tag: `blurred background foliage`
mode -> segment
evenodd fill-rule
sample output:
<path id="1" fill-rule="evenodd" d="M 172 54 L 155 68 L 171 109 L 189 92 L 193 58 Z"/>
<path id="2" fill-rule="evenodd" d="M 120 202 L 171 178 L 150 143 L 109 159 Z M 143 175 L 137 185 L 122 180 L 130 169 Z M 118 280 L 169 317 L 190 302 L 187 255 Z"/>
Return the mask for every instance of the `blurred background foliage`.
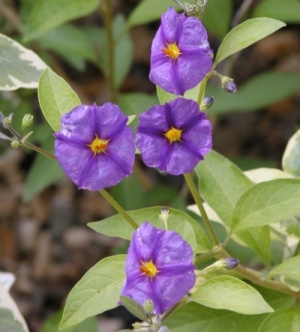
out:
<path id="1" fill-rule="evenodd" d="M 116 102 L 126 114 L 137 116 L 131 124 L 134 129 L 139 114 L 158 102 L 154 85 L 148 79 L 151 41 L 159 25 L 159 16 L 170 6 L 179 7 L 170 0 L 113 0 L 109 1 L 89 0 L 2 0 L 0 4 L 0 31 L 38 54 L 54 71 L 65 79 L 76 92 L 83 103 L 102 103 L 108 101 Z M 0 141 L 0 171 L 1 269 L 10 270 L 21 276 L 15 287 L 16 296 L 31 327 L 34 332 L 46 316 L 55 309 L 62 306 L 62 302 L 70 288 L 89 266 L 110 252 L 122 252 L 123 242 L 111 242 L 81 229 L 88 222 L 106 217 L 113 212 L 96 194 L 79 192 L 64 176 L 58 165 L 29 151 L 12 151 L 8 142 Z M 214 124 L 214 149 L 232 159 L 243 169 L 265 166 L 280 166 L 281 157 L 287 142 L 299 125 L 300 83 L 300 2 L 296 0 L 208 0 L 203 22 L 207 29 L 211 46 L 215 52 L 226 34 L 234 27 L 248 18 L 263 17 L 275 18 L 287 22 L 287 27 L 266 38 L 254 45 L 222 62 L 217 68 L 220 73 L 233 78 L 238 86 L 238 94 L 232 95 L 222 90 L 217 79 L 211 79 L 206 94 L 215 96 L 215 102 L 208 114 Z M 145 168 L 137 157 L 134 175 L 111 189 L 113 196 L 128 210 L 154 205 L 166 205 L 184 209 L 188 191 L 180 177 L 170 177 Z M 31 141 L 48 150 L 53 151 L 53 131 L 45 121 L 39 108 L 36 90 L 21 89 L 14 91 L 0 91 L 0 110 L 6 115 L 14 112 L 14 127 L 18 128 L 25 113 L 33 114 L 35 119 Z M 76 243 L 76 238 L 88 238 L 88 243 L 97 244 L 100 253 L 80 241 Z M 43 242 L 48 244 L 46 256 L 41 256 L 35 252 Z M 54 295 L 44 288 L 47 283 L 59 286 Z M 38 282 L 39 295 L 33 292 L 34 280 Z M 52 274 L 48 275 L 50 264 L 54 264 Z M 0 63 L 0 75 L 6 64 Z M 84 255 L 78 251 L 84 247 Z M 89 254 L 89 259 L 83 259 Z"/>

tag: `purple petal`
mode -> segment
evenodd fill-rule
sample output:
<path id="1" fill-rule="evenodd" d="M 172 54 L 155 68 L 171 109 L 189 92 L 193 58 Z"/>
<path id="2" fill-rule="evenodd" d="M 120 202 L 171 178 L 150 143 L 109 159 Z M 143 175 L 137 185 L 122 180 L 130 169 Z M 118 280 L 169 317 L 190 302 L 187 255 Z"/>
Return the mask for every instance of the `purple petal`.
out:
<path id="1" fill-rule="evenodd" d="M 195 282 L 194 265 L 192 264 L 193 254 L 192 250 L 188 243 L 184 241 L 180 235 L 173 231 L 166 231 L 153 227 L 150 223 L 146 222 L 139 227 L 133 234 L 132 241 L 129 248 L 125 267 L 126 279 L 121 294 L 131 298 L 140 304 L 143 305 L 146 300 L 152 300 L 154 308 L 153 314 L 161 314 L 182 299 L 193 286 Z M 152 278 L 141 272 L 140 267 L 143 261 L 154 263 L 158 270 L 157 274 Z"/>
<path id="2" fill-rule="evenodd" d="M 62 127 L 61 131 L 55 134 L 55 154 L 57 159 L 67 176 L 81 189 L 87 189 L 95 191 L 115 185 L 125 177 L 131 175 L 135 156 L 133 135 L 132 130 L 126 125 L 127 117 L 120 110 L 118 106 L 110 103 L 106 103 L 101 107 L 95 105 L 80 105 L 61 118 Z M 92 143 L 96 136 L 100 139 L 108 140 L 107 150 L 102 153 L 94 153 L 88 145 Z"/>
<path id="3" fill-rule="evenodd" d="M 198 105 L 195 101 L 182 98 L 177 98 L 169 103 L 159 106 L 152 107 L 151 109 L 140 116 L 140 124 L 137 128 L 136 144 L 141 153 L 142 158 L 145 164 L 150 167 L 157 167 L 162 171 L 175 175 L 185 174 L 193 170 L 205 154 L 209 152 L 212 146 L 212 127 L 210 123 L 206 118 L 205 114 L 201 112 Z M 180 141 L 174 142 L 170 142 L 163 134 L 172 127 L 182 130 L 182 135 Z"/>
<path id="4" fill-rule="evenodd" d="M 178 14 L 171 6 L 167 12 L 162 15 L 161 20 L 161 25 L 156 34 L 152 42 L 151 51 L 150 72 L 149 77 L 152 82 L 160 86 L 166 91 L 178 95 L 183 95 L 184 92 L 196 86 L 210 71 L 213 65 L 212 54 L 207 38 L 207 33 L 204 27 L 200 21 L 194 17 L 188 17 L 184 14 Z M 180 54 L 176 59 L 167 56 L 162 50 L 175 42 L 179 50 Z"/>
<path id="5" fill-rule="evenodd" d="M 155 292 L 160 295 L 160 304 L 162 311 L 156 313 L 162 313 L 174 305 L 182 299 L 194 285 L 196 280 L 195 275 L 193 271 L 189 271 L 189 272 L 182 274 L 171 276 L 165 276 L 161 275 L 155 279 Z"/>

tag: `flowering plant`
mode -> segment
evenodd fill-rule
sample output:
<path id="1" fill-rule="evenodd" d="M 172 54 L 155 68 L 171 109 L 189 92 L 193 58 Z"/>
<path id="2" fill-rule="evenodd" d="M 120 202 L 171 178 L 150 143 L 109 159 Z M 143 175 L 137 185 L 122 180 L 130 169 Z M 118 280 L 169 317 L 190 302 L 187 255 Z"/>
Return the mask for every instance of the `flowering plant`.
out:
<path id="1" fill-rule="evenodd" d="M 107 42 L 99 62 L 91 44 L 91 51 L 84 56 L 103 71 L 110 95 L 108 103 L 83 103 L 72 88 L 34 53 L 6 36 L 0 35 L 0 44 L 14 55 L 8 56 L 3 52 L 6 63 L 16 58 L 16 63 L 3 74 L 2 90 L 37 87 L 40 107 L 53 132 L 50 137 L 54 138 L 54 153 L 29 142 L 30 132 L 26 133 L 34 118 L 29 113 L 23 117 L 20 128 L 16 129 L 12 116 L 0 113 L 1 130 L 0 138 L 11 142 L 13 148 L 26 147 L 51 159 L 61 178 L 63 172 L 77 188 L 99 193 L 118 213 L 87 225 L 99 234 L 122 239 L 129 245 L 122 254 L 107 256 L 91 268 L 74 287 L 67 298 L 59 328 L 63 330 L 85 322 L 91 317 L 117 307 L 126 308 L 135 318 L 128 331 L 164 332 L 173 331 L 235 331 L 242 330 L 264 332 L 277 330 L 278 321 L 283 321 L 281 332 L 300 330 L 299 218 L 300 202 L 299 131 L 290 139 L 283 157 L 283 170 L 271 169 L 258 169 L 245 173 L 226 157 L 211 149 L 214 145 L 213 134 L 217 114 L 212 104 L 228 92 L 234 94 L 230 108 L 237 110 L 245 97 L 246 87 L 239 92 L 233 78 L 223 75 L 219 64 L 233 55 L 285 26 L 283 22 L 270 18 L 257 16 L 238 24 L 246 14 L 245 3 L 236 14 L 233 29 L 225 33 L 217 51 L 213 52 L 205 25 L 205 17 L 217 2 L 200 0 L 183 4 L 179 1 L 161 1 L 163 8 L 159 7 L 160 25 L 152 41 L 149 78 L 156 85 L 157 95 L 150 100 L 143 95 L 142 102 L 134 95 L 131 109 L 126 98 L 120 93 L 126 59 L 124 47 L 130 39 L 126 30 L 140 23 L 141 15 L 154 7 L 153 1 L 143 0 L 121 29 L 119 20 L 112 22 L 111 1 L 107 0 L 103 6 Z M 136 209 L 124 208 L 120 202 L 129 197 L 136 203 L 142 197 L 152 198 L 141 185 L 158 174 L 172 186 L 178 179 L 183 190 L 179 194 L 176 189 L 173 201 L 165 197 L 166 190 L 156 189 L 160 204 L 154 206 L 147 201 Z M 42 46 L 50 42 L 43 34 L 60 24 L 50 21 L 39 31 L 33 25 L 43 21 L 39 15 L 56 6 L 56 2 L 45 0 L 35 4 L 25 30 L 24 41 L 39 39 Z M 88 0 L 83 9 L 78 0 L 72 2 L 74 17 L 65 16 L 65 20 L 82 16 L 96 9 L 98 1 Z M 4 292 L 0 286 L 0 327 L 2 315 L 9 324 L 16 322 L 10 316 L 11 307 L 2 307 Z M 113 191 L 124 183 L 132 185 L 129 190 Z M 24 320 L 17 316 L 22 331 L 29 331 Z M 207 84 L 213 77 L 218 80 L 219 88 Z M 47 177 L 48 161 L 39 172 Z M 221 33 L 211 24 L 211 31 L 219 37 Z M 71 28 L 67 26 L 59 31 L 68 34 Z M 140 176 L 138 186 L 134 185 L 136 173 Z M 71 59 L 76 66 L 80 62 L 76 56 Z M 90 41 L 95 40 L 94 29 L 90 34 Z M 224 112 L 225 101 L 217 111 Z M 185 201 L 181 199 L 182 192 L 187 193 Z M 256 100 L 252 94 L 247 100 Z M 150 103 L 147 110 L 142 107 Z"/>

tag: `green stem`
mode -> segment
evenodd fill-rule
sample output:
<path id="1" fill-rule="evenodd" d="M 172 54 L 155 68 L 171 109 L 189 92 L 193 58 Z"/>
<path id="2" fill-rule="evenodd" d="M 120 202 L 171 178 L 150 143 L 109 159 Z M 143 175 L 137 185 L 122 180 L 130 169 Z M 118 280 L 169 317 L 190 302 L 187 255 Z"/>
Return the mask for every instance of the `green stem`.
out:
<path id="1" fill-rule="evenodd" d="M 26 147 L 39 153 L 53 160 L 57 161 L 56 157 L 54 155 L 47 151 L 34 145 L 30 143 L 25 141 L 26 142 L 22 142 L 21 145 L 22 146 Z"/>
<path id="2" fill-rule="evenodd" d="M 205 76 L 205 77 L 202 81 L 200 85 L 200 88 L 197 101 L 199 105 L 200 105 L 203 99 L 205 93 L 206 87 L 208 80 L 210 77 L 211 76 L 210 73 Z"/>
<path id="3" fill-rule="evenodd" d="M 108 67 L 106 73 L 106 78 L 107 80 L 110 93 L 110 99 L 113 103 L 116 99 L 116 93 L 114 83 L 114 69 L 115 71 L 114 64 L 115 57 L 114 48 L 114 39 L 112 27 L 112 17 L 111 0 L 104 0 L 104 22 L 106 33 L 107 55 Z"/>
<path id="4" fill-rule="evenodd" d="M 127 213 L 122 207 L 105 189 L 101 189 L 99 192 L 111 205 L 114 209 L 120 213 L 124 218 L 134 229 L 138 229 L 138 226 L 135 222 Z M 25 142 L 20 144 L 35 151 L 53 160 L 57 161 L 56 157 L 52 154 L 28 142 Z"/>
<path id="5" fill-rule="evenodd" d="M 196 257 L 195 264 L 196 265 L 200 265 L 200 264 L 205 262 L 213 258 L 217 255 L 223 250 L 222 246 L 217 246 L 212 249 L 212 250 L 200 255 Z"/>
<path id="6" fill-rule="evenodd" d="M 186 173 L 188 174 L 184 174 L 185 179 L 188 186 L 196 204 L 197 204 L 200 213 L 205 226 L 210 238 L 213 245 L 214 246 L 218 246 L 219 242 L 212 227 L 205 210 L 203 206 L 201 198 L 190 173 Z"/>
<path id="7" fill-rule="evenodd" d="M 116 211 L 120 213 L 127 222 L 135 229 L 136 229 L 139 227 L 136 223 L 128 214 L 116 200 L 104 189 L 99 190 L 99 192 L 110 204 Z"/>
<path id="8" fill-rule="evenodd" d="M 255 284 L 263 287 L 271 289 L 276 291 L 294 296 L 295 296 L 300 299 L 300 292 L 295 292 L 290 289 L 290 288 L 278 281 L 274 280 L 266 279 L 265 275 L 259 272 L 249 268 L 244 267 L 241 265 L 239 265 L 233 270 L 237 273 L 242 277 Z M 226 258 L 231 257 L 224 248 L 218 255 L 218 258 Z"/>

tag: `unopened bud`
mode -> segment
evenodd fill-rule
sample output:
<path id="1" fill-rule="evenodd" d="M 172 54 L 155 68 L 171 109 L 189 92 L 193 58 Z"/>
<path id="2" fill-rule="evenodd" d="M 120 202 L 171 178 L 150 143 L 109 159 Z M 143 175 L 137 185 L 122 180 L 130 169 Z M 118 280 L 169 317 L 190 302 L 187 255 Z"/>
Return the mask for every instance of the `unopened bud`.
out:
<path id="1" fill-rule="evenodd" d="M 31 125 L 33 123 L 33 119 L 34 119 L 33 115 L 29 114 L 25 114 L 22 120 L 21 130 L 22 129 L 24 129 Z"/>
<path id="2" fill-rule="evenodd" d="M 239 260 L 235 258 L 229 257 L 231 258 L 226 258 L 225 261 L 225 268 L 229 270 L 233 269 L 239 264 Z"/>
<path id="3" fill-rule="evenodd" d="M 11 143 L 11 147 L 15 149 L 19 148 L 20 144 L 21 143 L 17 140 L 12 140 Z"/>
<path id="4" fill-rule="evenodd" d="M 159 332 L 169 332 L 169 330 L 166 326 L 162 326 L 158 331 Z"/>
<path id="5" fill-rule="evenodd" d="M 200 106 L 201 111 L 205 111 L 213 105 L 214 101 L 214 97 L 210 96 L 208 96 L 204 98 Z"/>
<path id="6" fill-rule="evenodd" d="M 236 93 L 237 91 L 237 87 L 233 79 L 230 78 L 225 76 L 222 76 L 221 79 L 221 83 L 224 90 L 230 93 Z"/>
<path id="7" fill-rule="evenodd" d="M 163 221 L 165 225 L 166 230 L 168 229 L 167 224 L 167 222 L 170 216 L 170 212 L 168 208 L 167 207 L 163 207 L 165 208 L 162 208 L 160 213 L 159 215 L 159 219 Z"/>
<path id="8" fill-rule="evenodd" d="M 9 129 L 7 128 L 11 125 L 12 121 L 13 113 L 12 113 L 10 114 L 9 115 L 9 116 L 4 118 L 3 122 L 2 120 L 3 126 L 4 128 Z"/>
<path id="9" fill-rule="evenodd" d="M 147 316 L 151 316 L 153 311 L 153 304 L 152 300 L 146 300 L 143 305 L 143 307 Z"/>

